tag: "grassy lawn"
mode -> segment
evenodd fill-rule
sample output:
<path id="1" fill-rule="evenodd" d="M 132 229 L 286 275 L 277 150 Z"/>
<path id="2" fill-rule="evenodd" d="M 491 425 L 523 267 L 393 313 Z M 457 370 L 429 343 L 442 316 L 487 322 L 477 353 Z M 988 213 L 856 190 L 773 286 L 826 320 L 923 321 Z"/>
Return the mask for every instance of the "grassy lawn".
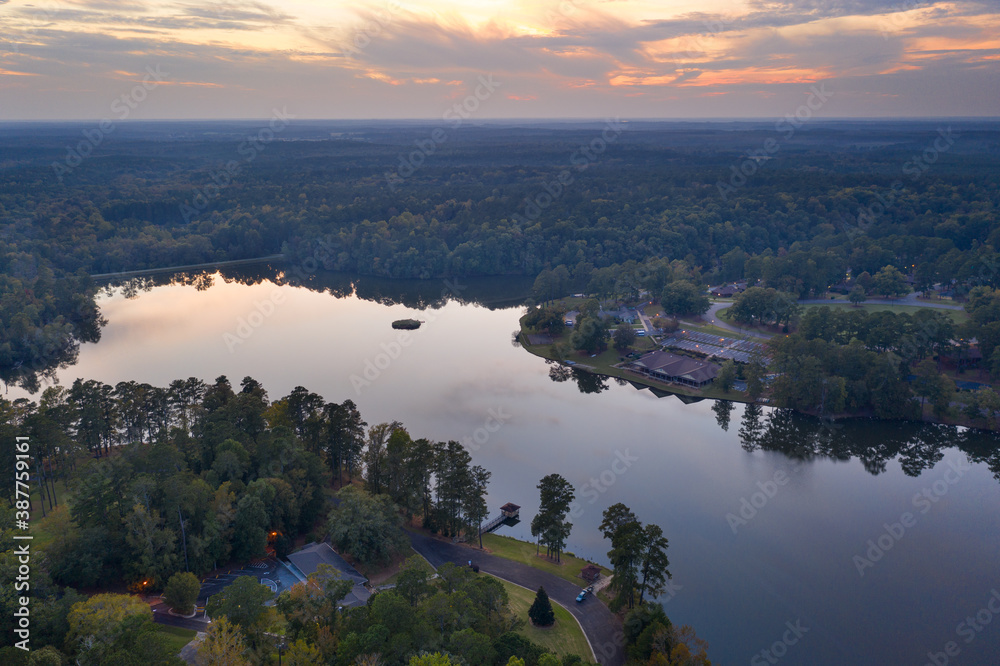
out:
<path id="1" fill-rule="evenodd" d="M 522 563 L 556 575 L 581 587 L 585 587 L 585 582 L 579 575 L 582 569 L 591 563 L 567 553 L 562 553 L 560 565 L 543 556 L 535 556 L 536 548 L 534 544 L 495 534 L 484 534 L 483 539 L 484 547 L 489 550 L 492 554 Z M 611 574 L 610 570 L 602 567 L 602 575 L 607 576 Z"/>
<path id="2" fill-rule="evenodd" d="M 808 304 L 803 306 L 803 314 L 807 309 L 825 307 L 843 310 L 854 309 L 861 309 L 867 312 L 888 311 L 896 313 L 907 313 L 911 315 L 920 310 L 933 309 L 946 314 L 958 325 L 968 320 L 968 314 L 963 310 L 953 310 L 937 308 L 925 308 L 920 306 L 883 304 L 878 303 L 855 306 L 845 301 L 832 301 L 828 304 Z M 729 315 L 730 307 L 717 311 L 718 316 L 726 321 L 735 325 L 735 322 L 730 322 Z"/>
<path id="3" fill-rule="evenodd" d="M 194 639 L 197 633 L 196 631 L 182 628 L 163 625 L 157 625 L 158 632 L 167 638 L 172 651 L 175 654 L 179 653 L 184 646 Z"/>
<path id="4" fill-rule="evenodd" d="M 725 329 L 710 323 L 704 323 L 691 326 L 682 323 L 678 331 L 695 331 L 709 334 L 718 335 L 721 337 L 738 338 L 741 336 L 736 332 Z M 750 336 L 745 335 L 742 337 L 751 337 L 751 339 L 757 339 Z M 764 333 L 770 333 L 767 331 L 758 331 Z"/>
<path id="5" fill-rule="evenodd" d="M 959 324 L 968 321 L 968 314 L 963 310 L 955 310 L 936 308 L 924 308 L 919 306 L 907 305 L 877 304 L 865 304 L 858 306 L 854 306 L 848 303 L 839 303 L 833 302 L 830 304 L 811 304 L 803 306 L 804 311 L 811 308 L 824 307 L 834 308 L 843 310 L 859 308 L 869 312 L 887 311 L 899 314 L 904 313 L 913 314 L 920 310 L 928 309 L 932 309 L 950 316 L 954 323 Z"/>
<path id="6" fill-rule="evenodd" d="M 517 585 L 501 580 L 509 595 L 509 605 L 514 614 L 526 623 L 517 633 L 528 639 L 561 656 L 575 654 L 588 661 L 593 658 L 589 645 L 578 623 L 565 608 L 553 602 L 552 605 L 556 619 L 552 627 L 542 628 L 533 626 L 528 618 L 528 611 L 534 600 L 535 593 Z"/>

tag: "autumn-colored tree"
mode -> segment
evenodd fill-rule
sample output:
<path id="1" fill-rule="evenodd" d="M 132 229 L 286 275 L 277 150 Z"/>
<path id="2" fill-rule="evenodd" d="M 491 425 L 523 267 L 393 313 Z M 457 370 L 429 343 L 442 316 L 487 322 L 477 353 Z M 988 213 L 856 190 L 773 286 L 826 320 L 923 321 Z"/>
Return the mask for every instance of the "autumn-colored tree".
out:
<path id="1" fill-rule="evenodd" d="M 250 662 L 246 656 L 247 648 L 243 635 L 238 627 L 223 616 L 213 621 L 208 630 L 204 639 L 198 647 L 196 659 L 199 666 L 249 666 Z"/>

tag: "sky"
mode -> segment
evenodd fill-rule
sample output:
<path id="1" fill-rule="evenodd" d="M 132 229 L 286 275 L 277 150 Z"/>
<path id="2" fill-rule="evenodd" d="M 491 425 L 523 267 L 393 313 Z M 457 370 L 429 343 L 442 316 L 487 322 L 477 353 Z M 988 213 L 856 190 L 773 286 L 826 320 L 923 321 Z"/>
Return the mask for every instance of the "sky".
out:
<path id="1" fill-rule="evenodd" d="M 268 118 L 277 112 L 295 118 L 365 119 L 442 118 L 457 108 L 472 121 L 511 118 L 777 118 L 796 113 L 819 117 L 893 117 L 1000 116 L 1000 2 L 921 2 L 917 0 L 732 0 L 387 0 L 244 2 L 132 0 L 0 0 L 0 120 L 100 120 Z"/>

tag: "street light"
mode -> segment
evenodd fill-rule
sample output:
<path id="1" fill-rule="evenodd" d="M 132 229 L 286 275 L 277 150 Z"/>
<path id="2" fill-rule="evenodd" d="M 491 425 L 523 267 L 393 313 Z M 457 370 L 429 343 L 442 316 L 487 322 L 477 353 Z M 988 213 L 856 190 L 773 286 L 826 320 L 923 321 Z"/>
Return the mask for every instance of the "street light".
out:
<path id="1" fill-rule="evenodd" d="M 279 657 L 278 666 L 281 666 L 282 660 L 282 656 L 284 652 L 288 647 L 288 645 L 284 639 L 280 639 L 276 647 L 277 648 Z"/>

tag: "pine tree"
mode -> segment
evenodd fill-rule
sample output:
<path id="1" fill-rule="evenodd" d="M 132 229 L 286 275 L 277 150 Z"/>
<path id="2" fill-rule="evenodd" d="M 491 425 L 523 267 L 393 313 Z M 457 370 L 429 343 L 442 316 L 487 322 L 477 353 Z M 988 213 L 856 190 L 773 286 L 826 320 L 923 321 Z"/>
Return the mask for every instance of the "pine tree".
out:
<path id="1" fill-rule="evenodd" d="M 529 617 L 534 625 L 539 626 L 550 626 L 554 624 L 555 618 L 554 612 L 548 596 L 543 587 L 539 587 L 535 599 L 528 612 Z"/>

